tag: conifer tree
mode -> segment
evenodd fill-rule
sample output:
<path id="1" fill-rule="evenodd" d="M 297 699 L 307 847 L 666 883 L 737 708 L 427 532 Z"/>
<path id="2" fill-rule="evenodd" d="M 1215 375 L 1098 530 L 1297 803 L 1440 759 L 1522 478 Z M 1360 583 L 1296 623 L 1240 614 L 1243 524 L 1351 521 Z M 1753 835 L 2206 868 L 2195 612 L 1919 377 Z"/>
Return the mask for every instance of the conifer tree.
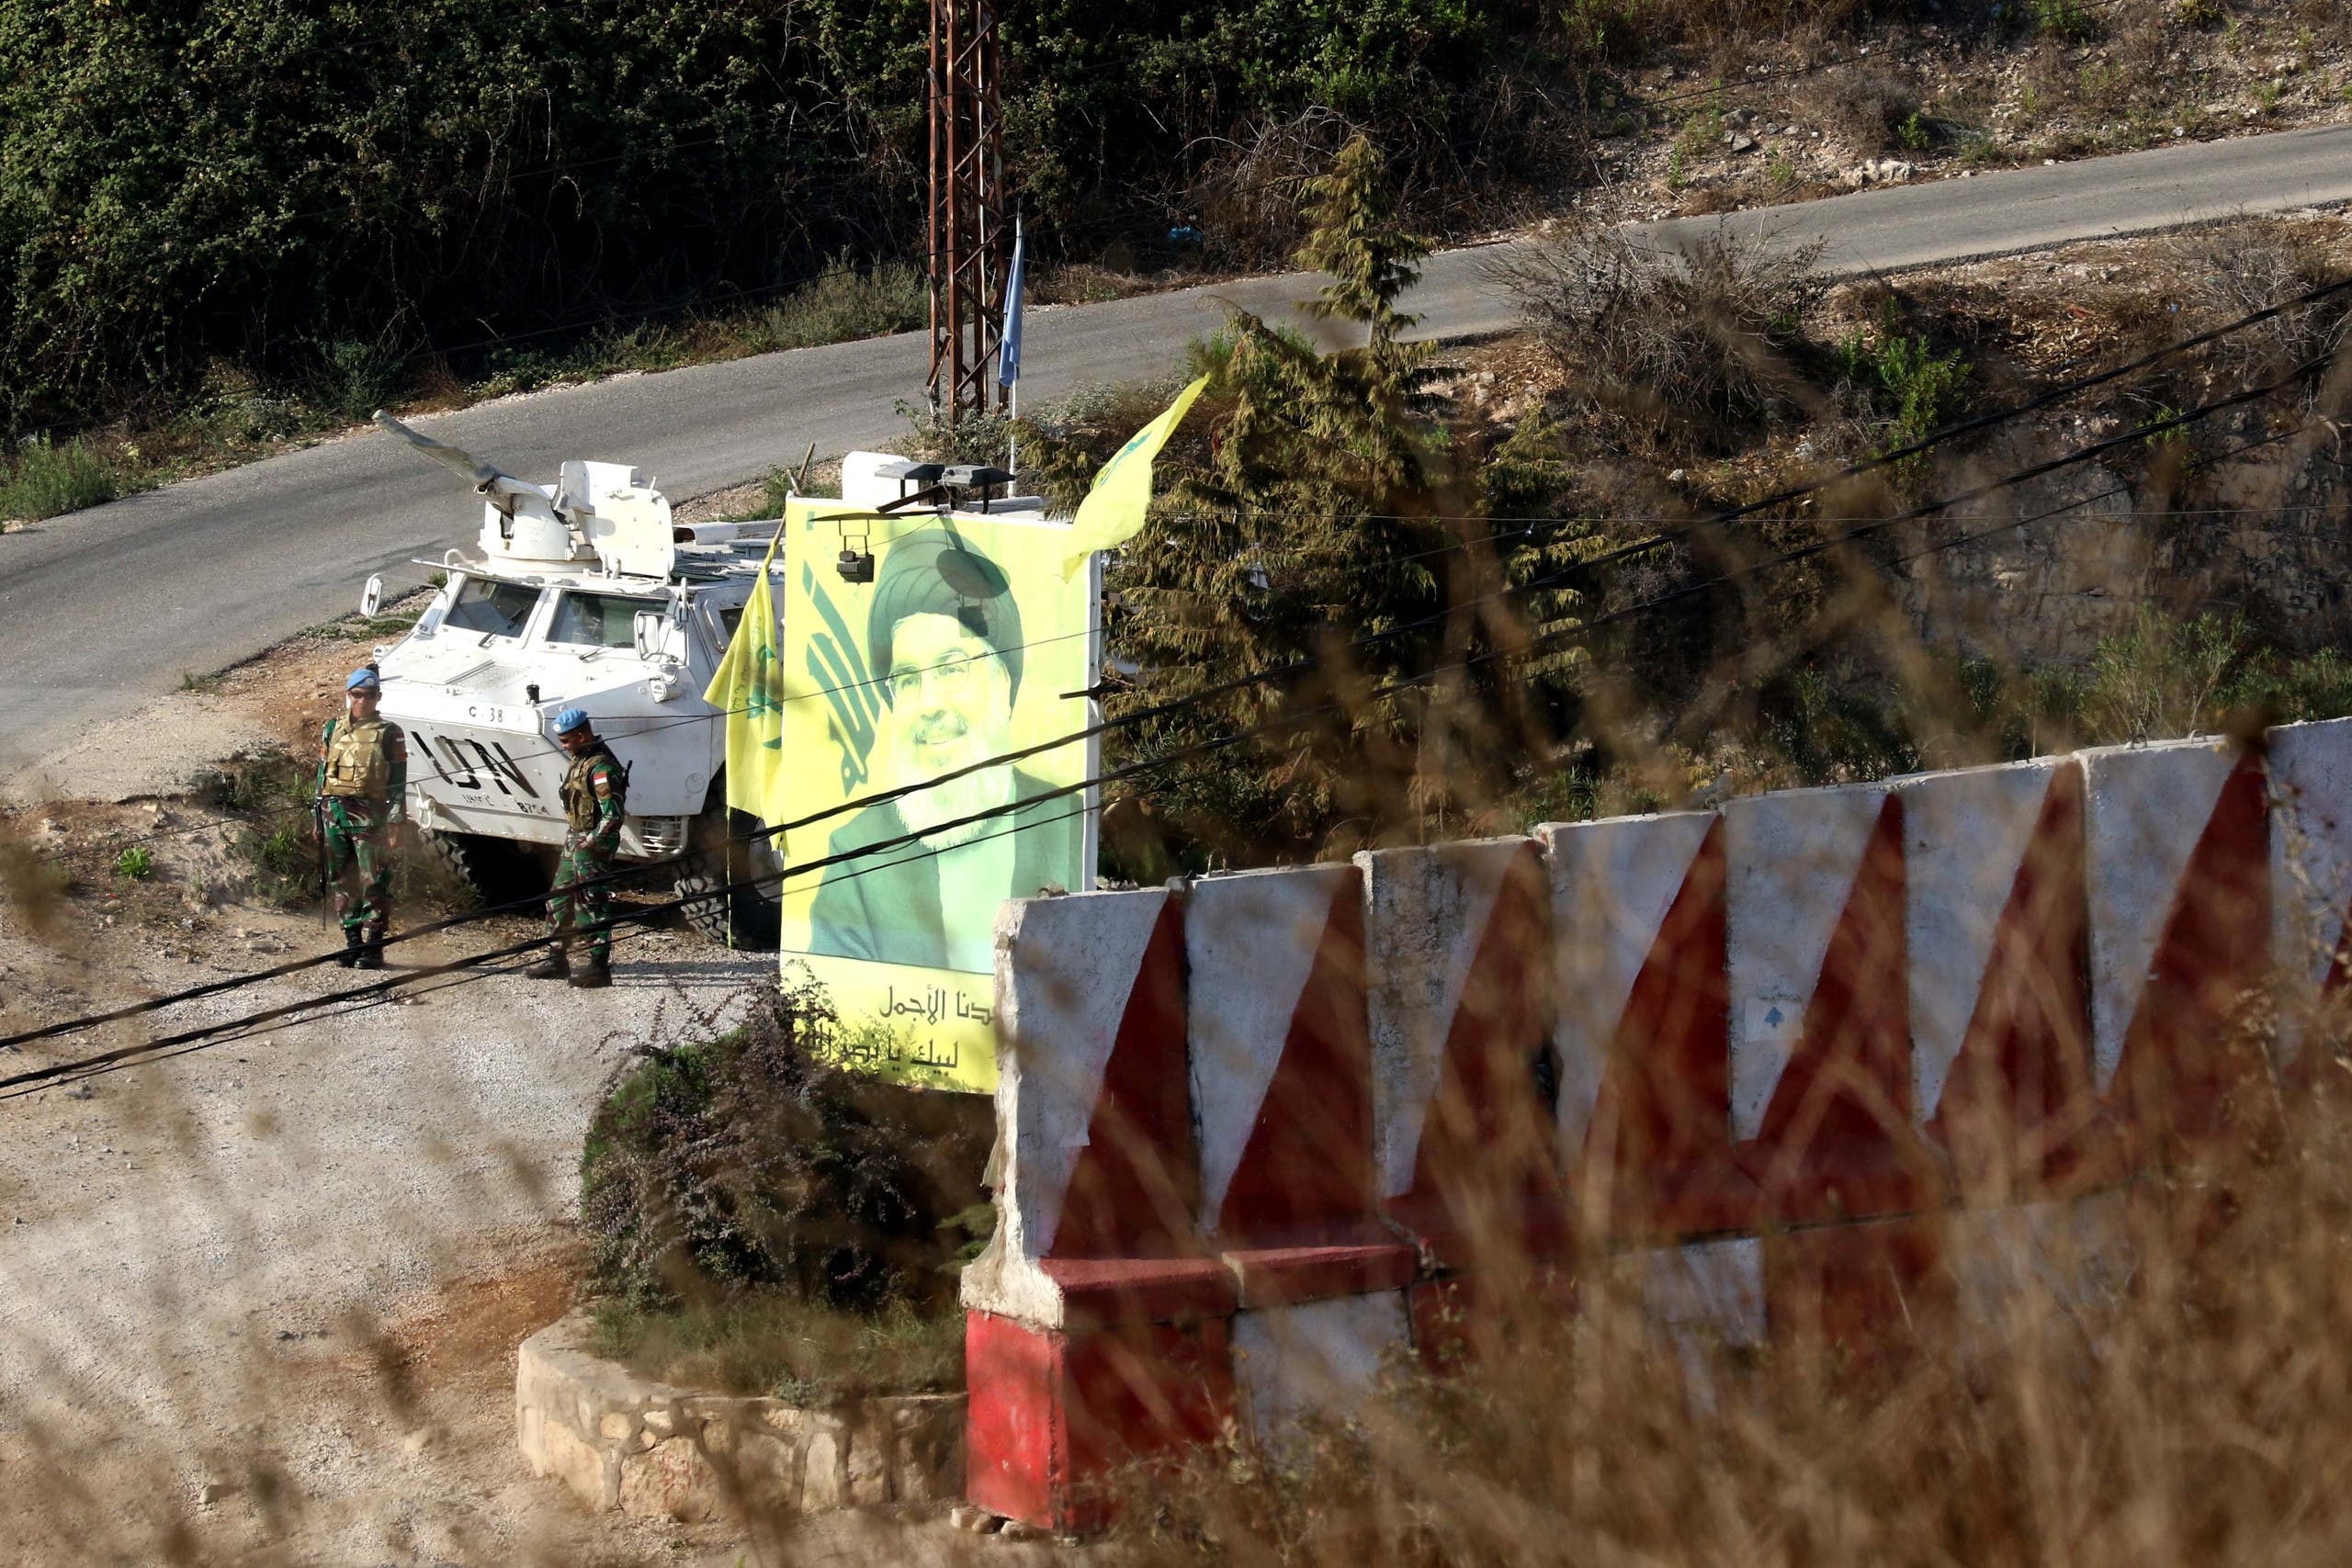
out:
<path id="1" fill-rule="evenodd" d="M 1429 832 L 1465 778 L 1501 760 L 1492 736 L 1499 682 L 1523 682 L 1523 671 L 1467 661 L 1526 633 L 1520 604 L 1498 592 L 1510 576 L 1526 577 L 1532 544 L 1498 554 L 1487 522 L 1483 443 L 1445 426 L 1430 394 L 1431 349 L 1404 337 L 1416 321 L 1397 306 L 1430 243 L 1405 230 L 1377 151 L 1359 137 L 1302 196 L 1312 231 L 1297 259 L 1330 278 L 1306 310 L 1355 342 L 1331 352 L 1244 311 L 1193 355 L 1213 382 L 1193 419 L 1193 438 L 1163 457 L 1154 519 L 1114 572 L 1113 646 L 1136 672 L 1112 690 L 1113 714 L 1312 659 L 1317 668 L 1143 724 L 1124 735 L 1122 751 L 1145 755 L 1288 718 L 1301 721 L 1134 786 L 1186 840 L 1233 864 L 1309 858 Z M 1448 674 L 1397 690 L 1397 681 L 1443 665 Z"/>

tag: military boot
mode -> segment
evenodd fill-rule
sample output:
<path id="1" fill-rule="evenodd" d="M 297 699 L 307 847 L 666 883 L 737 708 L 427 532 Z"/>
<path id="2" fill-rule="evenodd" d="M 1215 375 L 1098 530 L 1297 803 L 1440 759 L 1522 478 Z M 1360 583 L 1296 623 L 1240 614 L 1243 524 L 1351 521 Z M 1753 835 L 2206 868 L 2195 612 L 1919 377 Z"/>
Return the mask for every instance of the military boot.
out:
<path id="1" fill-rule="evenodd" d="M 523 971 L 525 977 L 535 979 L 565 979 L 571 974 L 566 951 L 561 945 L 551 947 L 548 957 Z"/>
<path id="2" fill-rule="evenodd" d="M 608 954 L 592 952 L 582 965 L 569 976 L 569 985 L 575 988 L 603 988 L 612 985 Z"/>
<path id="3" fill-rule="evenodd" d="M 335 955 L 334 962 L 339 966 L 351 969 L 356 965 L 363 948 L 364 937 L 362 930 L 357 927 L 345 927 L 343 931 L 345 942 L 345 950 Z"/>
<path id="4" fill-rule="evenodd" d="M 369 924 L 364 928 L 363 940 L 352 967 L 362 970 L 380 970 L 384 967 L 383 953 L 384 927 L 380 924 Z"/>

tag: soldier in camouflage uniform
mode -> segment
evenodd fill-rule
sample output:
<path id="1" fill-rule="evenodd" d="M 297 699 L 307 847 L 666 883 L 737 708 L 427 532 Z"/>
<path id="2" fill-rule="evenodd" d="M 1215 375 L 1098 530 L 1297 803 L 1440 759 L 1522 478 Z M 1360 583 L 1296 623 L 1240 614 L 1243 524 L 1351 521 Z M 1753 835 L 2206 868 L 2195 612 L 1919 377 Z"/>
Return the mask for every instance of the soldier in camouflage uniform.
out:
<path id="1" fill-rule="evenodd" d="M 382 947 L 389 921 L 393 833 L 402 819 L 406 766 L 405 739 L 401 728 L 378 716 L 380 680 L 373 665 L 353 671 L 346 682 L 346 715 L 324 727 L 317 787 L 322 805 L 325 869 L 334 888 L 334 908 L 344 931 L 345 949 L 336 961 L 345 967 L 381 969 Z"/>
<path id="2" fill-rule="evenodd" d="M 567 978 L 572 987 L 589 988 L 609 986 L 611 884 L 609 880 L 626 812 L 627 773 L 606 745 L 594 733 L 585 712 L 573 706 L 557 715 L 558 740 L 572 760 L 561 789 L 568 827 L 563 850 L 547 907 L 550 956 L 526 972 L 532 978 Z M 569 961 L 569 950 L 575 942 L 585 942 L 586 960 L 576 971 Z"/>

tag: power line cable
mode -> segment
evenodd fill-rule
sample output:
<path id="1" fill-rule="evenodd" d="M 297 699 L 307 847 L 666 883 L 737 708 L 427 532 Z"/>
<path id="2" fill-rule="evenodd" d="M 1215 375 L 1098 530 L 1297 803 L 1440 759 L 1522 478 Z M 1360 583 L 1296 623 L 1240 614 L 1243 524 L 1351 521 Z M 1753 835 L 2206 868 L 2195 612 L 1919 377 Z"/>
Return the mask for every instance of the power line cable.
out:
<path id="1" fill-rule="evenodd" d="M 1953 496 L 1934 500 L 1894 517 L 1879 520 L 1717 578 L 1702 581 L 1566 630 L 1579 635 L 1778 566 L 1792 563 L 1903 522 L 1916 520 L 2186 425 L 2284 389 L 2332 357 L 2322 354 L 2272 381 L 2026 468 Z M 1281 679 L 1312 671 L 1322 663 L 1324 656 L 1310 657 L 1231 680 L 946 773 L 917 784 L 868 794 L 785 823 L 734 836 L 736 842 L 767 839 L 897 799 L 995 767 L 1004 766 Z M 1 1039 L 0 1046 L 9 1047 L 156 1010 L 190 998 L 219 992 L 334 961 L 340 954 L 332 952 L 85 1019 L 73 1020 Z M 680 897 L 664 908 L 710 903 L 744 888 L 756 888 L 852 857 L 831 857 Z M 1198 744 L 1031 798 L 1046 799 L 1125 779 L 1198 754 Z M 1499 649 L 1373 689 L 1366 696 L 1390 694 L 1503 656 L 1524 657 L 1524 649 Z M 540 903 L 527 898 L 492 909 L 455 917 L 386 938 L 387 945 Z M 1205 744 L 1214 749 L 1250 739 L 1271 728 L 1291 727 L 1329 708 L 1326 706 L 1288 715 Z M 1522 594 L 1557 586 L 1592 563 L 1580 563 L 1497 592 Z M 1459 605 L 1419 622 L 1359 639 L 1349 647 L 1365 646 L 1442 621 L 1460 611 Z M 612 881 L 688 861 L 693 856 L 682 854 L 607 874 Z M 932 829 L 937 831 L 1004 814 L 1011 807 L 986 811 Z M 2276 307 L 2246 317 L 2239 325 L 2248 327 L 2287 307 Z M 874 852 L 923 837 L 910 835 L 855 852 Z M 1983 426 L 1987 416 L 1950 428 L 1952 434 Z M 2328 291 L 2352 287 L 2349 277 L 2328 287 Z M 1925 444 L 1917 444 L 1893 457 L 1925 449 Z M 2044 400 L 2034 400 L 2018 412 L 2043 405 Z M 1549 634 L 1536 642 L 1554 640 L 1559 634 Z"/>
<path id="2" fill-rule="evenodd" d="M 387 976 L 382 980 L 287 1004 L 149 1042 L 0 1077 L 0 1100 L 126 1066 L 169 1057 L 203 1045 L 248 1037 L 253 1029 L 339 1002 L 387 1000 L 401 987 L 464 971 L 483 971 L 465 978 L 487 978 L 506 970 L 487 968 L 504 962 L 508 969 L 547 948 L 548 939 L 543 935 L 521 943 Z M 926 835 L 910 833 L 884 843 L 838 854 L 760 880 L 780 880 L 922 841 Z M 619 937 L 622 925 L 639 925 L 695 900 L 675 899 L 615 914 L 580 936 L 601 931 Z M 1011 826 L 974 837 L 958 848 L 1083 816 L 1087 807 L 1083 804 L 1038 823 Z M 919 852 L 864 866 L 827 882 L 844 881 L 944 853 L 945 850 L 926 846 Z M 939 826 L 933 833 L 1025 809 L 1047 796 L 1038 796 Z"/>
<path id="3" fill-rule="evenodd" d="M 1962 495 L 1933 501 L 1900 516 L 1874 521 L 1824 541 L 1785 552 L 1702 582 L 1685 586 L 1514 649 L 1500 649 L 1385 683 L 1364 694 L 1375 697 L 1425 685 L 1440 676 L 1498 660 L 1521 660 L 1540 645 L 1566 637 L 1585 637 L 1593 630 L 1794 561 L 1802 560 L 1895 525 L 1943 512 L 1965 501 L 2099 456 L 2118 446 L 2166 433 L 2282 389 L 2335 357 L 2323 354 L 2277 379 L 1996 479 Z M 923 840 L 929 835 L 1001 817 L 1057 798 L 1134 777 L 1340 709 L 1343 705 L 1332 703 L 1279 716 L 1239 731 L 1196 742 L 1080 782 L 878 843 L 814 860 L 715 890 L 706 897 L 784 881 Z M 12 1098 L 92 1067 L 109 1068 L 257 1023 L 267 1022 L 321 1004 L 316 998 L 149 1043 L 0 1078 L 0 1099 Z M 545 946 L 546 938 L 527 942 L 334 994 L 327 1001 L 386 995 L 401 985 L 533 953 Z M 697 900 L 682 897 L 616 917 L 603 929 L 643 919 Z M 922 857 L 917 855 L 872 864 L 850 874 L 846 879 Z M 1978 536 L 1967 536 L 1930 547 L 1917 555 L 1952 548 Z M 2039 515 L 2052 515 L 2085 503 L 2079 500 Z M 991 838 L 1023 830 L 1018 826 L 983 836 Z M 1084 806 L 1054 820 L 1084 813 Z M 2249 443 L 2242 451 L 2270 442 Z"/>

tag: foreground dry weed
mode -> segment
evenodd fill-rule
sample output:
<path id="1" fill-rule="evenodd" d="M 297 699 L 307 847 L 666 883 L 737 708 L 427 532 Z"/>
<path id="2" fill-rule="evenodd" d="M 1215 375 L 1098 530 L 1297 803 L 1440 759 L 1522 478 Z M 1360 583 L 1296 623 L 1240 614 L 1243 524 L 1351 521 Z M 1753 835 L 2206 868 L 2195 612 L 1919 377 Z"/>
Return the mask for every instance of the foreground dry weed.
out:
<path id="1" fill-rule="evenodd" d="M 2140 1564 L 2167 1562 L 2338 1563 L 2352 1548 L 2352 1175 L 2339 1103 L 2320 1103 L 2260 1156 L 2041 1209 L 1952 1216 L 1941 1254 L 1951 1309 L 1905 1298 L 1868 1335 L 1742 1348 L 1663 1327 L 1639 1303 L 1637 1260 L 1577 1281 L 1572 1303 L 1553 1289 L 1496 1289 L 1458 1376 L 1402 1375 L 1391 1394 L 1349 1427 L 1297 1432 L 1272 1454 L 1235 1445 L 1196 1463 L 1179 1482 L 1139 1483 L 1128 1528 L 1148 1562 L 1364 1563 Z"/>

